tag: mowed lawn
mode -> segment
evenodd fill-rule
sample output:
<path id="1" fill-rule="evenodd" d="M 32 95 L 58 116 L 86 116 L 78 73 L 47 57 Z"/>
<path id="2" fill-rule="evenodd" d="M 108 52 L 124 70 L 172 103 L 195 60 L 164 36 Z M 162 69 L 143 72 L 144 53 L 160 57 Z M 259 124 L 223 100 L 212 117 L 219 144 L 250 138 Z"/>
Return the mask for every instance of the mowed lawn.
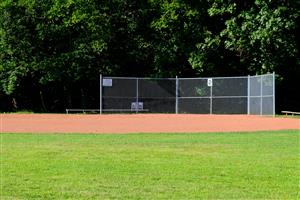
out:
<path id="1" fill-rule="evenodd" d="M 167 134 L 138 134 L 116 135 L 73 134 L 1 134 L 1 199 L 300 199 L 300 135 L 299 131 L 276 131 L 274 132 L 234 133 Z"/>

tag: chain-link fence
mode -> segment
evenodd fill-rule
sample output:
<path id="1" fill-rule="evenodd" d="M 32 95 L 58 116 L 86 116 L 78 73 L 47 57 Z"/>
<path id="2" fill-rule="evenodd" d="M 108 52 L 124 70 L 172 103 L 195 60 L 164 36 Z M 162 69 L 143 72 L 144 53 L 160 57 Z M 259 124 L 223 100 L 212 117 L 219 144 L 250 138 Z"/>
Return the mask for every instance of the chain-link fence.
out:
<path id="1" fill-rule="evenodd" d="M 251 76 L 249 79 L 249 105 L 248 110 L 249 114 L 266 115 L 275 114 L 275 77 L 274 72 L 273 74 L 269 74 L 257 76 Z"/>
<path id="2" fill-rule="evenodd" d="M 232 77 L 196 78 L 148 78 L 116 77 L 100 77 L 100 113 L 105 112 L 138 112 L 161 113 L 189 113 L 212 114 L 244 114 L 271 115 L 275 115 L 275 73 L 256 76 Z"/>

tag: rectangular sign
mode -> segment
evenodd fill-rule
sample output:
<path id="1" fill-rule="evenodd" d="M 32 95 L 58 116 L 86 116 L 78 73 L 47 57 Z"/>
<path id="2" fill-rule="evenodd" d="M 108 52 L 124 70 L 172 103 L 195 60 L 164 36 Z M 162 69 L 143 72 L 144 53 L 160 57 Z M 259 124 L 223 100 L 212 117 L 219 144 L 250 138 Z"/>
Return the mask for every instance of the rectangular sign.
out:
<path id="1" fill-rule="evenodd" d="M 207 81 L 207 86 L 212 87 L 213 86 L 213 82 L 212 78 L 208 78 Z"/>
<path id="2" fill-rule="evenodd" d="M 104 85 L 102 86 L 111 87 L 112 85 L 112 79 L 103 79 L 102 84 Z"/>
<path id="3" fill-rule="evenodd" d="M 143 110 L 143 102 L 132 102 L 131 105 L 131 110 L 134 111 L 139 110 Z"/>

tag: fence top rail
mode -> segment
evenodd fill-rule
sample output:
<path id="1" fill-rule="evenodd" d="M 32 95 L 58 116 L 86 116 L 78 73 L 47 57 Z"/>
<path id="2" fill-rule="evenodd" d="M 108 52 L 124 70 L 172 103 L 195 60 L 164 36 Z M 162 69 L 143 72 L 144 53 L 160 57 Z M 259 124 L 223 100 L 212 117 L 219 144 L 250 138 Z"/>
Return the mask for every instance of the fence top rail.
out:
<path id="1" fill-rule="evenodd" d="M 131 79 L 146 80 L 177 80 L 175 79 L 184 80 L 199 80 L 204 79 L 202 80 L 211 79 L 243 79 L 243 78 L 245 79 L 249 77 L 258 77 L 274 75 L 272 73 L 268 73 L 266 74 L 258 75 L 240 76 L 236 76 L 218 77 L 184 77 L 170 78 L 170 77 L 165 78 L 151 77 L 121 77 L 115 76 L 117 77 L 111 76 L 103 76 L 102 79 L 126 79 L 133 80 Z"/>
<path id="2" fill-rule="evenodd" d="M 177 79 L 184 80 L 199 80 L 203 79 L 201 80 L 214 79 L 233 79 L 237 78 L 237 79 L 241 78 L 245 78 L 245 79 L 249 77 L 247 76 L 236 76 L 232 77 L 200 77 L 196 78 L 198 77 L 188 78 L 179 78 Z"/>
<path id="3" fill-rule="evenodd" d="M 267 74 L 256 75 L 252 75 L 249 77 L 256 77 L 269 76 L 273 76 L 273 73 L 265 73 Z"/>
<path id="4" fill-rule="evenodd" d="M 130 80 L 134 79 L 137 80 L 135 79 L 144 80 L 176 80 L 176 78 L 157 78 L 153 77 L 155 78 L 149 77 L 116 77 L 108 76 L 104 76 L 103 79 L 132 79 Z"/>

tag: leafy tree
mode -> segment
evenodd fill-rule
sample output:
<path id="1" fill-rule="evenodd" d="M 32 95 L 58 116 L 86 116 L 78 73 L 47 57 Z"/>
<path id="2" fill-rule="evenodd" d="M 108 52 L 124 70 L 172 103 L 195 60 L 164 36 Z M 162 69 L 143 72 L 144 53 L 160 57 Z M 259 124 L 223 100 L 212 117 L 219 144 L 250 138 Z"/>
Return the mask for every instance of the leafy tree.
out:
<path id="1" fill-rule="evenodd" d="M 286 92 L 290 85 L 297 85 L 300 74 L 300 63 L 299 54 L 300 40 L 298 34 L 300 27 L 300 5 L 298 0 L 287 1 L 283 0 L 270 1 L 256 0 L 237 1 L 233 0 L 209 0 L 205 1 L 183 0 L 158 1 L 152 0 L 104 0 L 34 0 L 30 1 L 20 0 L 1 0 L 0 5 L 0 102 L 7 101 L 11 105 L 3 107 L 35 108 L 39 111 L 61 111 L 66 107 L 97 107 L 98 80 L 100 72 L 105 75 L 170 77 L 179 76 L 211 76 L 242 75 L 275 71 L 279 76 L 279 93 L 293 100 L 291 104 L 295 106 L 300 100 L 297 92 L 291 89 Z M 278 99 L 281 104 L 290 104 L 286 101 Z"/>
<path id="2" fill-rule="evenodd" d="M 182 76 L 189 76 L 193 75 L 197 72 L 192 69 L 190 63 L 188 62 L 189 54 L 195 50 L 195 44 L 203 40 L 204 36 L 203 33 L 206 27 L 205 20 L 205 15 L 207 6 L 205 2 L 199 3 L 196 1 L 183 1 L 174 0 L 170 1 L 151 1 L 153 7 L 158 11 L 158 15 L 151 24 L 154 31 L 154 49 L 155 53 L 154 60 L 155 73 L 159 74 L 162 76 L 173 76 L 177 75 Z"/>
<path id="3" fill-rule="evenodd" d="M 226 68 L 231 69 L 229 60 L 227 57 L 231 58 L 233 65 L 243 67 L 241 70 L 236 69 L 233 71 L 241 71 L 245 73 L 264 73 L 274 71 L 280 71 L 285 64 L 296 58 L 299 52 L 296 43 L 296 19 L 299 18 L 299 8 L 285 1 L 265 1 L 261 0 L 240 2 L 238 1 L 231 1 L 219 0 L 211 2 L 211 6 L 208 10 L 209 15 L 217 21 L 217 27 L 212 27 L 207 30 L 205 42 L 196 44 L 198 51 L 192 54 L 190 60 L 193 66 L 201 71 L 206 70 L 213 70 L 221 66 L 212 58 L 217 58 L 227 64 Z M 206 66 L 214 66 L 207 69 Z"/>
<path id="4" fill-rule="evenodd" d="M 14 2 L 6 1 L 1 5 L 1 71 L 0 76 L 2 89 L 8 94 L 12 94 L 18 85 L 26 78 L 30 78 L 32 83 L 37 83 L 37 85 L 45 85 L 51 82 L 60 82 L 66 87 L 72 85 L 72 82 L 88 78 L 95 79 L 94 74 L 98 74 L 102 71 L 108 71 L 111 69 L 105 68 L 107 62 L 105 55 L 109 33 L 107 14 L 96 9 L 99 8 L 105 10 L 105 5 L 97 5 L 92 1 L 48 1 L 38 0 L 29 2 L 25 1 Z M 43 94 L 40 87 L 40 94 Z"/>

